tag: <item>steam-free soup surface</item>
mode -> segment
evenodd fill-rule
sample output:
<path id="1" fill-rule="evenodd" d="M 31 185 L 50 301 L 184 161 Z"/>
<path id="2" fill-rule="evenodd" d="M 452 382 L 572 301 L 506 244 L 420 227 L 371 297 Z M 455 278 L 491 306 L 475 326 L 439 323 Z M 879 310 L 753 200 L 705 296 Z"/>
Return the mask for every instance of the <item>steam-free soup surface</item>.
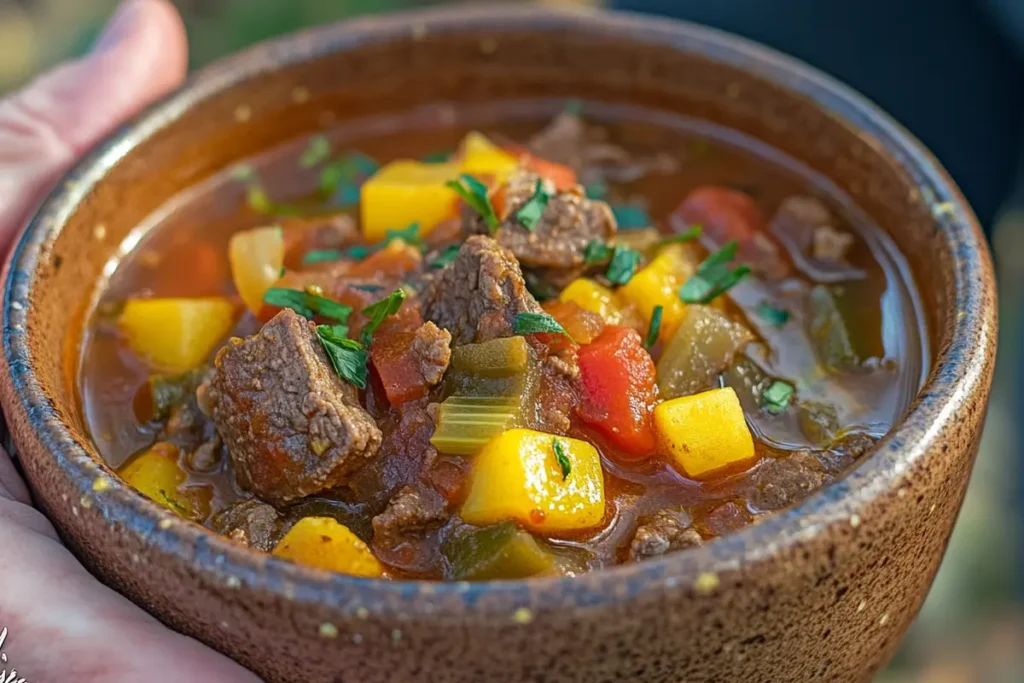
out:
<path id="1" fill-rule="evenodd" d="M 849 470 L 894 423 L 918 387 L 926 356 L 917 301 L 901 258 L 881 231 L 830 185 L 763 145 L 706 124 L 639 110 L 585 103 L 520 102 L 459 112 L 437 107 L 348 125 L 257 158 L 176 199 L 135 233 L 136 243 L 105 285 L 85 336 L 79 376 L 83 408 L 99 450 L 130 484 L 172 511 L 258 550 L 326 569 L 365 576 L 476 580 L 576 573 L 700 546 L 803 499 Z"/>

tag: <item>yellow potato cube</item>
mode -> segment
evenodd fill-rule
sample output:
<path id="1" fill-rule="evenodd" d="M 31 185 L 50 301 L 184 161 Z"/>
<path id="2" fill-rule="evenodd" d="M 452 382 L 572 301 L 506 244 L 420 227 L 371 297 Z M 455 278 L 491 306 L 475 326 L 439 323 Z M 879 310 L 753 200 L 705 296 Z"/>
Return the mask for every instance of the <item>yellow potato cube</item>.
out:
<path id="1" fill-rule="evenodd" d="M 474 131 L 466 135 L 461 145 L 461 172 L 472 175 L 492 176 L 498 182 L 504 181 L 519 165 L 519 160 L 513 155 L 497 146 L 481 133 Z"/>
<path id="2" fill-rule="evenodd" d="M 208 487 L 179 488 L 186 478 L 186 474 L 179 464 L 179 452 L 177 447 L 167 442 L 159 442 L 146 451 L 133 458 L 120 468 L 119 473 L 122 479 L 135 489 L 157 503 L 186 518 L 201 521 L 209 515 L 212 492 Z"/>
<path id="3" fill-rule="evenodd" d="M 343 525 L 330 517 L 305 517 L 297 522 L 280 541 L 273 551 L 274 555 L 301 564 L 339 573 L 371 578 L 381 577 L 384 569 L 365 543 Z"/>
<path id="4" fill-rule="evenodd" d="M 561 532 L 593 528 L 601 523 L 605 514 L 604 480 L 599 454 L 591 443 L 526 429 L 513 429 L 496 436 L 484 446 L 473 462 L 469 494 L 461 510 L 461 516 L 467 523 L 483 526 L 509 519 L 516 519 L 526 528 L 539 532 Z"/>
<path id="5" fill-rule="evenodd" d="M 420 236 L 424 236 L 440 223 L 457 215 L 457 194 L 445 184 L 457 178 L 460 172 L 459 165 L 454 163 L 431 164 L 408 160 L 397 160 L 385 165 L 361 186 L 361 221 L 364 238 L 369 242 L 377 242 L 385 239 L 388 230 L 398 230 L 417 222 Z"/>
<path id="6" fill-rule="evenodd" d="M 608 325 L 621 325 L 623 321 L 623 315 L 621 303 L 614 291 L 588 278 L 576 278 L 560 293 L 559 300 L 563 302 L 572 302 L 584 309 L 600 316 Z"/>
<path id="7" fill-rule="evenodd" d="M 642 316 L 645 324 L 649 324 L 655 307 L 659 305 L 663 307 L 662 320 L 659 339 L 669 340 L 681 322 L 685 312 L 685 305 L 679 297 L 679 289 L 695 271 L 696 264 L 683 245 L 673 244 L 662 249 L 650 264 L 638 272 L 624 285 L 618 290 L 621 296 L 634 305 Z"/>
<path id="8" fill-rule="evenodd" d="M 237 290 L 251 312 L 258 314 L 262 306 L 264 293 L 280 279 L 284 261 L 285 247 L 282 229 L 278 225 L 247 230 L 234 234 L 229 242 L 229 258 L 233 279 Z"/>
<path id="9" fill-rule="evenodd" d="M 132 299 L 127 302 L 119 318 L 119 327 L 125 335 L 132 350 L 155 367 L 169 374 L 178 374 L 194 368 L 207 359 L 211 352 L 227 335 L 234 325 L 238 307 L 226 297 L 205 298 L 170 298 Z"/>
<path id="10" fill-rule="evenodd" d="M 739 401 L 733 389 L 726 387 L 663 402 L 654 408 L 654 420 L 661 451 L 672 458 L 673 462 L 684 475 L 694 479 L 707 479 L 726 471 L 733 471 L 752 464 L 755 458 L 754 444 Z"/>

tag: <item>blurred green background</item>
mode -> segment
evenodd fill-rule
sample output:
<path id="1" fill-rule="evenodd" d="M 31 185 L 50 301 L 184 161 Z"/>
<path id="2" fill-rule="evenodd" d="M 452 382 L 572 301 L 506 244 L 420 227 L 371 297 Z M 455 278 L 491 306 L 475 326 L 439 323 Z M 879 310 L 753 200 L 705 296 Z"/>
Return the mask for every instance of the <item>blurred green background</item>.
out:
<path id="1" fill-rule="evenodd" d="M 926 605 L 893 665 L 878 680 L 890 683 L 1024 683 L 1024 611 L 1021 598 L 1022 568 L 1017 563 L 1024 505 L 1020 504 L 1021 450 L 1018 445 L 1018 379 L 1024 377 L 1020 361 L 1022 293 L 1024 289 L 1024 207 L 1024 193 L 1010 199 L 993 236 L 1000 274 L 1001 304 L 1000 356 L 995 391 L 975 476 L 946 560 Z M 426 0 L 176 0 L 190 33 L 192 67 L 198 67 L 262 39 L 304 27 L 373 12 L 385 12 L 437 3 Z M 118 0 L 0 0 L 0 92 L 15 88 L 45 68 L 87 49 Z M 600 4 L 600 0 L 552 0 L 551 4 Z"/>

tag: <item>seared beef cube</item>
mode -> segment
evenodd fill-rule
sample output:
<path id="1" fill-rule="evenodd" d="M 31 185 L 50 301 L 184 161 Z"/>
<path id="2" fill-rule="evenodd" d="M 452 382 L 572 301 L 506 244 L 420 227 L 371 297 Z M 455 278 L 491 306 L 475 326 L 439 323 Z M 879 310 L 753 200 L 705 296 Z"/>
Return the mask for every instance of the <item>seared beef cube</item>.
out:
<path id="1" fill-rule="evenodd" d="M 542 313 L 540 306 L 526 289 L 521 269 L 515 257 L 493 239 L 485 236 L 473 236 L 466 240 L 454 262 L 432 278 L 422 293 L 423 311 L 424 318 L 449 331 L 455 345 L 481 342 L 513 335 L 513 322 L 517 314 L 523 312 Z"/>
<path id="2" fill-rule="evenodd" d="M 270 552 L 274 547 L 283 529 L 283 518 L 275 508 L 258 500 L 252 499 L 231 505 L 215 516 L 211 525 L 214 531 L 244 545 L 265 552 Z"/>
<path id="3" fill-rule="evenodd" d="M 427 322 L 415 331 L 410 347 L 411 355 L 415 358 L 418 369 L 418 375 L 422 377 L 428 386 L 434 386 L 440 382 L 450 362 L 451 352 L 450 346 L 451 340 L 451 335 L 448 331 L 440 329 L 433 322 Z"/>
<path id="4" fill-rule="evenodd" d="M 541 269 L 545 277 L 566 284 L 583 270 L 586 246 L 592 241 L 607 242 L 616 234 L 616 221 L 610 208 L 605 202 L 587 199 L 580 185 L 567 192 L 555 193 L 553 183 L 544 180 L 545 189 L 552 195 L 538 222 L 529 230 L 517 219 L 517 213 L 535 194 L 538 175 L 521 169 L 512 175 L 504 190 L 504 217 L 496 235 L 498 242 L 513 253 L 525 269 Z M 478 214 L 470 217 L 467 227 L 467 233 L 486 234 L 489 227 Z"/>
<path id="5" fill-rule="evenodd" d="M 401 490 L 392 498 L 384 512 L 374 517 L 372 523 L 374 532 L 373 543 L 375 548 L 393 549 L 410 539 L 416 540 L 423 532 L 438 528 L 448 519 L 447 502 L 441 495 L 432 489 L 420 486 L 407 486 Z"/>
<path id="6" fill-rule="evenodd" d="M 691 522 L 690 516 L 682 511 L 662 510 L 647 522 L 639 526 L 631 543 L 629 554 L 631 561 L 638 561 L 660 556 L 672 551 L 703 545 L 703 540 L 699 533 L 690 526 Z"/>
<path id="7" fill-rule="evenodd" d="M 769 461 L 755 472 L 752 478 L 753 488 L 749 496 L 750 503 L 760 511 L 776 511 L 800 502 L 828 480 L 829 476 L 821 462 L 810 451 L 798 451 L 786 457 Z"/>
<path id="8" fill-rule="evenodd" d="M 245 340 L 233 339 L 215 357 L 216 373 L 206 393 L 217 430 L 227 447 L 241 487 L 270 502 L 282 503 L 315 494 L 342 484 L 377 451 L 383 436 L 372 418 L 359 403 L 357 389 L 336 375 L 317 337 L 314 325 L 287 308 L 266 324 L 260 332 Z"/>

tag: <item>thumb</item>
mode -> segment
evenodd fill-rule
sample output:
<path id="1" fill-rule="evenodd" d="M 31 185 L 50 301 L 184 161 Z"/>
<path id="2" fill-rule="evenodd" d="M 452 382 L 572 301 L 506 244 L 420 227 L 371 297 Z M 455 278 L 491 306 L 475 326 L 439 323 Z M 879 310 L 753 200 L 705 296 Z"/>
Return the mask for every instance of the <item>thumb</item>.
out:
<path id="1" fill-rule="evenodd" d="M 0 101 L 0 261 L 4 257 L 11 242 L 32 209 L 74 160 L 108 133 L 149 103 L 175 87 L 183 80 L 187 67 L 187 43 L 183 26 L 175 9 L 165 0 L 126 0 L 108 24 L 90 54 L 77 61 L 63 65 L 44 75 L 23 90 Z"/>

